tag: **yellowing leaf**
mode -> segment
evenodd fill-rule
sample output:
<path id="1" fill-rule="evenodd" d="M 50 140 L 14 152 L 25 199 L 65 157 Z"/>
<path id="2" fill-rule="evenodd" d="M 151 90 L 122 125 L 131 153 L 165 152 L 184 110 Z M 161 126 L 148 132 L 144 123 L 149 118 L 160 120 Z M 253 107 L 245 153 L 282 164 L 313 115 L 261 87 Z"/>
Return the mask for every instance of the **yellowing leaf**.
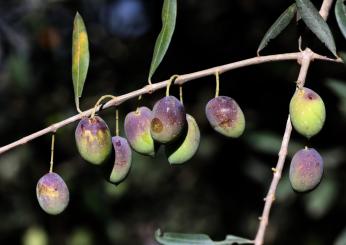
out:
<path id="1" fill-rule="evenodd" d="M 75 99 L 76 106 L 78 111 L 80 111 L 79 106 L 79 98 L 81 97 L 86 78 L 88 70 L 90 57 L 89 51 L 89 47 L 88 38 L 85 25 L 83 20 L 77 11 L 74 21 L 72 43 L 72 77 L 74 89 Z"/>

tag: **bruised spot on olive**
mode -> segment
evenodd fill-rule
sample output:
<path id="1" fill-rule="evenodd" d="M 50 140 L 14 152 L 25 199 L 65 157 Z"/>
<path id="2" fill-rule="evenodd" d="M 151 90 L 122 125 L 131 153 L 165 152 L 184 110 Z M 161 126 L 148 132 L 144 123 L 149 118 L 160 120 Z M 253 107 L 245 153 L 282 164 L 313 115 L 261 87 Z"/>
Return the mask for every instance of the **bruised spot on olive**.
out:
<path id="1" fill-rule="evenodd" d="M 160 133 L 163 129 L 163 125 L 160 119 L 156 118 L 154 118 L 151 123 L 152 132 L 153 130 L 156 133 Z"/>
<path id="2" fill-rule="evenodd" d="M 232 125 L 232 120 L 230 119 L 226 120 L 225 120 L 220 123 L 219 126 L 223 128 L 231 127 Z"/>
<path id="3" fill-rule="evenodd" d="M 314 100 L 318 98 L 315 93 L 308 92 L 307 94 L 306 92 L 306 97 L 310 100 Z"/>

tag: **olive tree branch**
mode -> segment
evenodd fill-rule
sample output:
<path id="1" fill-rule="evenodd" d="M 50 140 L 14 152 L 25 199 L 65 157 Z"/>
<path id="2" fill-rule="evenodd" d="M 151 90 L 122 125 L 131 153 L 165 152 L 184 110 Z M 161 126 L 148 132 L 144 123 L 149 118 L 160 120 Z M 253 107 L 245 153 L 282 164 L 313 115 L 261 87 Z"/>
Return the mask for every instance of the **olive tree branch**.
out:
<path id="1" fill-rule="evenodd" d="M 235 69 L 248 66 L 255 65 L 263 63 L 280 61 L 291 60 L 300 60 L 302 55 L 299 51 L 294 53 L 289 53 L 255 57 L 231 63 L 195 72 L 187 74 L 181 75 L 173 82 L 178 85 L 181 85 L 189 81 L 203 77 L 213 75 L 217 72 L 221 73 Z M 59 129 L 84 117 L 90 116 L 93 113 L 94 107 L 79 114 L 70 117 L 59 122 L 55 123 L 50 126 L 31 134 L 11 143 L 1 147 L 0 150 L 0 154 L 19 146 L 27 143 L 32 140 L 49 133 L 55 132 Z M 145 86 L 140 89 L 118 96 L 104 104 L 95 108 L 96 113 L 100 110 L 116 106 L 128 100 L 145 94 L 149 94 L 155 91 L 166 87 L 170 79 Z M 341 58 L 333 59 L 320 55 L 316 53 L 312 53 L 314 59 L 333 62 L 342 63 Z"/>
<path id="2" fill-rule="evenodd" d="M 326 20 L 327 20 L 329 13 L 333 3 L 333 0 L 324 0 L 321 7 L 319 12 L 322 17 Z"/>
<path id="3" fill-rule="evenodd" d="M 281 178 L 282 172 L 287 154 L 288 146 L 292 130 L 292 126 L 289 114 L 287 121 L 286 126 L 279 153 L 279 156 L 276 167 L 272 169 L 273 171 L 273 178 L 268 191 L 267 195 L 264 200 L 265 202 L 264 208 L 262 214 L 260 218 L 260 222 L 254 242 L 255 245 L 262 245 L 264 241 L 264 237 L 266 229 L 268 224 L 270 211 L 273 203 L 275 199 L 275 195 L 278 184 Z M 305 50 L 301 52 L 301 56 L 298 60 L 301 66 L 299 74 L 297 81 L 297 85 L 300 87 L 304 86 L 308 70 L 311 62 L 316 58 L 313 52 L 307 47 Z M 334 0 L 324 0 L 320 9 L 320 15 L 326 20 L 328 17 L 333 1 Z"/>
<path id="4" fill-rule="evenodd" d="M 279 156 L 276 167 L 272 169 L 273 173 L 273 178 L 269 190 L 265 199 L 265 203 L 261 218 L 260 219 L 260 223 L 254 243 L 256 245 L 262 245 L 263 243 L 265 233 L 269 218 L 271 207 L 275 199 L 275 195 L 278 184 L 281 178 L 282 172 L 284 165 L 291 133 L 292 131 L 292 125 L 290 120 L 290 116 L 288 116 L 286 126 L 279 153 Z M 300 86 L 304 86 L 308 70 L 310 64 L 313 59 L 313 52 L 309 49 L 307 49 L 302 52 L 302 57 L 298 61 L 301 65 L 300 72 L 296 83 Z"/>

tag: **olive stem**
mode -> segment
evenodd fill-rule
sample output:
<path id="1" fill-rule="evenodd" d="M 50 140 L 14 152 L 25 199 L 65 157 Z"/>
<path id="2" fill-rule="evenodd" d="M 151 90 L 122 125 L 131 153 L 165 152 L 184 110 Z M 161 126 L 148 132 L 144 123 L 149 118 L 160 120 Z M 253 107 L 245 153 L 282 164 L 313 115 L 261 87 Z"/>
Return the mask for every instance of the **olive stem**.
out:
<path id="1" fill-rule="evenodd" d="M 118 135 L 119 137 L 119 111 L 120 110 L 116 109 L 116 119 L 115 117 L 116 121 L 116 132 L 115 132 L 117 137 Z"/>
<path id="2" fill-rule="evenodd" d="M 179 87 L 179 96 L 181 104 L 183 104 L 183 88 L 181 84 Z"/>
<path id="3" fill-rule="evenodd" d="M 93 109 L 92 113 L 90 117 L 93 118 L 94 118 L 94 117 L 96 113 L 96 111 L 100 110 L 100 108 L 98 108 L 101 102 L 105 99 L 112 99 L 110 100 L 116 99 L 116 96 L 110 95 L 103 95 L 105 96 L 101 96 L 98 100 Z"/>
<path id="4" fill-rule="evenodd" d="M 215 72 L 216 82 L 215 97 L 215 98 L 219 96 L 219 71 L 217 71 Z"/>
<path id="5" fill-rule="evenodd" d="M 139 109 L 142 98 L 142 96 L 141 94 L 138 98 L 137 103 L 137 105 L 135 113 L 138 114 L 139 113 Z"/>
<path id="6" fill-rule="evenodd" d="M 178 85 L 203 77 L 214 75 L 216 71 L 225 72 L 244 67 L 265 63 L 292 60 L 299 60 L 301 56 L 301 52 L 295 52 L 291 53 L 287 53 L 262 56 L 258 56 L 226 64 L 187 74 L 181 75 L 173 82 Z M 89 109 L 58 122 L 19 139 L 1 147 L 0 148 L 0 155 L 8 151 L 21 145 L 23 145 L 37 138 L 49 133 L 54 132 L 58 129 L 66 126 L 85 117 L 87 117 L 100 110 L 102 107 L 98 107 Z M 102 109 L 105 109 L 116 106 L 126 101 L 144 94 L 150 94 L 166 87 L 169 79 L 149 85 L 147 85 L 137 90 L 132 91 L 119 96 L 115 97 L 103 105 Z M 313 52 L 313 59 L 343 64 L 342 58 L 332 59 Z"/>
<path id="7" fill-rule="evenodd" d="M 51 140 L 51 154 L 50 163 L 50 167 L 49 172 L 52 173 L 53 171 L 54 159 L 54 155 L 55 139 L 55 131 L 52 135 Z"/>
<path id="8" fill-rule="evenodd" d="M 175 82 L 174 81 L 180 76 L 178 75 L 175 75 L 171 76 L 167 84 L 166 91 L 166 96 L 169 96 L 169 92 L 171 84 Z"/>

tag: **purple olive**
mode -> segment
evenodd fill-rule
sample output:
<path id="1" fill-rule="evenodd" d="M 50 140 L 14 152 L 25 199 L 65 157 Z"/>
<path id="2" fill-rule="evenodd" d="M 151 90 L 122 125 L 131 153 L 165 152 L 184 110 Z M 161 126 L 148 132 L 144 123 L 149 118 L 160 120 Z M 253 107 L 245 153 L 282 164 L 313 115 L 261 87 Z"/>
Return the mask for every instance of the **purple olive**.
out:
<path id="1" fill-rule="evenodd" d="M 235 100 L 229 97 L 225 96 L 219 96 L 214 98 L 207 103 L 205 111 L 207 118 L 213 129 L 222 134 L 226 136 L 235 138 L 240 136 L 244 132 L 245 126 L 245 120 L 244 115 L 241 109 Z"/>
<path id="2" fill-rule="evenodd" d="M 132 156 L 132 152 L 127 140 L 125 138 L 118 136 L 114 136 L 116 137 L 112 137 L 112 141 L 115 152 L 115 158 L 114 165 L 109 178 L 110 182 L 115 183 L 113 184 L 118 184 L 124 180 L 127 176 L 130 170 L 131 166 Z"/>
<path id="3" fill-rule="evenodd" d="M 180 135 L 184 128 L 186 124 L 186 116 L 184 107 L 180 101 L 176 97 L 172 96 L 166 96 L 155 103 L 153 110 L 153 118 L 151 122 L 151 135 L 153 139 L 161 143 L 167 143 L 175 140 Z"/>
<path id="4" fill-rule="evenodd" d="M 136 111 L 128 113 L 125 118 L 124 127 L 126 136 L 131 147 L 137 152 L 143 154 L 152 156 L 155 154 L 154 141 L 151 135 L 150 130 L 150 126 L 152 118 L 152 111 L 146 107 L 140 107 Z"/>
<path id="5" fill-rule="evenodd" d="M 293 189 L 298 192 L 304 192 L 309 191 L 317 187 L 321 180 L 323 173 L 323 160 L 319 153 L 315 149 L 311 148 L 304 148 L 306 149 L 299 150 L 293 157 L 290 165 L 289 178 Z"/>
<path id="6" fill-rule="evenodd" d="M 85 118 L 81 119 L 75 131 L 75 138 L 77 147 L 80 154 L 85 160 L 91 163 L 98 165 L 102 163 L 107 159 L 110 154 L 112 149 L 111 134 L 109 129 L 107 125 L 104 120 L 97 116 L 93 118 Z"/>
<path id="7" fill-rule="evenodd" d="M 55 215 L 60 213 L 64 211 L 67 206 L 69 202 L 69 191 L 63 179 L 56 173 L 51 172 L 41 177 L 37 184 L 36 189 L 36 193 L 39 204 L 44 211 L 49 214 Z"/>

